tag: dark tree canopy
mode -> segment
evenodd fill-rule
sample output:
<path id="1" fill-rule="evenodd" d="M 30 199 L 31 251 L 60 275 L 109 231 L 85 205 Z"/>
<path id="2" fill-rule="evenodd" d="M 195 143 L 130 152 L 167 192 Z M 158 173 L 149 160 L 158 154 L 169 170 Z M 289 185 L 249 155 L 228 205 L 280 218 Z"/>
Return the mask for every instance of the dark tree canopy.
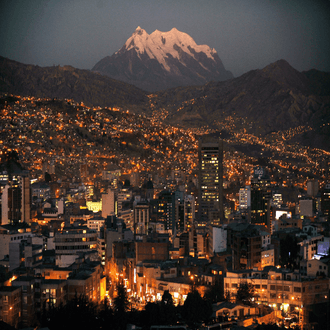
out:
<path id="1" fill-rule="evenodd" d="M 168 305 L 173 305 L 173 300 L 172 296 L 169 292 L 169 290 L 165 290 L 163 295 L 162 298 L 162 303 Z"/>
<path id="2" fill-rule="evenodd" d="M 124 315 L 127 310 L 128 310 L 129 304 L 127 293 L 126 289 L 123 284 L 118 284 L 117 287 L 117 295 L 114 300 L 114 310 L 115 314 Z"/>
<path id="3" fill-rule="evenodd" d="M 182 308 L 182 316 L 186 321 L 189 326 L 194 329 L 197 327 L 199 323 L 207 321 L 211 317 L 212 313 L 212 304 L 208 301 L 203 299 L 197 290 L 193 290 L 195 291 L 190 292 L 187 297 Z"/>
<path id="4" fill-rule="evenodd" d="M 217 284 L 208 288 L 208 289 L 205 294 L 204 298 L 212 303 L 214 303 L 225 300 L 224 299 L 224 292 L 223 285 L 219 284 Z"/>
<path id="5" fill-rule="evenodd" d="M 255 290 L 253 284 L 249 283 L 241 283 L 237 291 L 236 296 L 236 303 L 242 303 L 247 305 L 251 305 L 253 300 L 252 300 L 255 296 Z"/>

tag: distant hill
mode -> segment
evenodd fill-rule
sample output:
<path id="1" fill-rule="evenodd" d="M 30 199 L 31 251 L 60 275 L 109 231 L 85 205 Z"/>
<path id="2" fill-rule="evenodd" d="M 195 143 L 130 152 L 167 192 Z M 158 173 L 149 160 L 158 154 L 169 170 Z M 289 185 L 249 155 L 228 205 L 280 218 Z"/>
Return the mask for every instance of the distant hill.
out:
<path id="1" fill-rule="evenodd" d="M 73 99 L 77 102 L 82 102 L 87 105 L 112 107 L 119 104 L 123 106 L 128 105 L 132 106 L 144 104 L 147 100 L 146 93 L 136 87 L 87 70 L 76 69 L 70 66 L 63 66 L 41 67 L 33 65 L 26 65 L 0 56 L 0 92 L 4 92 L 24 96 L 32 95 L 30 96 L 65 99 L 66 98 Z"/>
<path id="2" fill-rule="evenodd" d="M 168 123 L 199 127 L 204 125 L 212 127 L 218 127 L 215 123 L 220 123 L 229 117 L 233 118 L 238 129 L 246 129 L 249 133 L 265 135 L 274 131 L 285 130 L 302 125 L 309 125 L 314 129 L 313 136 L 321 145 L 330 145 L 328 141 L 330 136 L 330 101 L 329 84 L 330 74 L 313 70 L 301 73 L 294 69 L 285 60 L 280 60 L 260 70 L 252 70 L 237 78 L 221 82 L 211 82 L 201 86 L 176 88 L 160 92 L 155 94 L 154 100 L 158 108 L 166 108 L 168 115 L 166 119 Z M 312 143 L 314 141 L 304 141 Z"/>
<path id="3" fill-rule="evenodd" d="M 149 35 L 144 29 L 138 27 L 120 50 L 115 53 L 100 60 L 92 69 L 93 70 L 121 81 L 127 82 L 147 91 L 152 92 L 180 86 L 199 85 L 204 84 L 210 81 L 221 81 L 233 78 L 232 72 L 226 70 L 215 49 L 213 49 L 206 45 L 197 45 L 191 36 L 174 28 L 167 32 L 155 31 Z"/>

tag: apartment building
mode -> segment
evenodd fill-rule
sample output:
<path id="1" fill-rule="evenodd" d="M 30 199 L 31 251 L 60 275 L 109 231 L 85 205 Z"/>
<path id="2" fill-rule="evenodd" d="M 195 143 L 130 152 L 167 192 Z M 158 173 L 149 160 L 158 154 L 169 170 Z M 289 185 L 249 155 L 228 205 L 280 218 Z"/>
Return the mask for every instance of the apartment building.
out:
<path id="1" fill-rule="evenodd" d="M 22 307 L 21 295 L 22 293 L 22 287 L 16 286 L 0 286 L 0 306 L 1 304 L 0 313 L 0 319 L 8 324 L 13 327 L 17 328 L 18 325 L 21 319 Z"/>
<path id="2" fill-rule="evenodd" d="M 247 270 L 228 271 L 224 280 L 224 287 L 225 293 L 229 293 L 233 300 L 241 283 L 249 283 L 253 285 L 255 289 L 255 302 L 262 304 L 268 305 L 277 310 L 282 310 L 285 312 L 299 311 L 303 323 L 309 323 L 307 310 L 309 306 L 315 303 L 324 303 L 328 301 L 330 279 L 327 277 L 313 279 L 301 276 L 298 270 L 292 271 L 285 269 L 278 269 L 275 267 L 268 267 L 261 271 L 256 270 L 258 269 Z"/>

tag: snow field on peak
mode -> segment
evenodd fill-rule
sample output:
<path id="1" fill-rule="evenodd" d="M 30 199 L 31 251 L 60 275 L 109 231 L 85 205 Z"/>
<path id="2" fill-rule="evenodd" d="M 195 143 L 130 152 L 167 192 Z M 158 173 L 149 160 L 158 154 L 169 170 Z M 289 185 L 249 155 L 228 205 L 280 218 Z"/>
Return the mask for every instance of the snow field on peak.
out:
<path id="1" fill-rule="evenodd" d="M 197 45 L 193 38 L 187 34 L 179 31 L 175 28 L 168 32 L 163 32 L 156 30 L 149 35 L 146 31 L 138 27 L 129 39 L 125 43 L 124 47 L 127 51 L 133 48 L 137 51 L 138 55 L 146 52 L 150 58 L 155 59 L 161 64 L 162 64 L 165 70 L 171 71 L 171 68 L 167 65 L 166 60 L 169 54 L 174 58 L 181 59 L 178 51 L 174 49 L 174 45 L 176 45 L 188 54 L 196 59 L 194 54 L 188 49 L 189 46 L 198 53 L 203 52 L 206 56 L 214 61 L 213 55 L 217 52 L 206 45 Z"/>

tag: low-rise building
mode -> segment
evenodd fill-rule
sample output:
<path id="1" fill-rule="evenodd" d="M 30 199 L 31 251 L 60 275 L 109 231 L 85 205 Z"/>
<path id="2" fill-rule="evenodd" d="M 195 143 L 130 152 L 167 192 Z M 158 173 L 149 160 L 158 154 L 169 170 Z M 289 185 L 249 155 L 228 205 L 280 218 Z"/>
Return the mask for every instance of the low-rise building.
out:
<path id="1" fill-rule="evenodd" d="M 308 306 L 318 303 L 324 303 L 328 301 L 329 289 L 330 281 L 328 277 L 318 278 L 313 279 L 301 276 L 298 270 L 294 271 L 290 271 L 286 269 L 278 269 L 274 267 L 269 267 L 261 271 L 255 270 L 228 271 L 224 280 L 224 287 L 225 293 L 230 295 L 234 301 L 237 291 L 241 284 L 245 283 L 249 283 L 253 285 L 255 290 L 255 296 L 254 301 L 259 303 L 268 305 L 278 310 L 291 311 L 299 310 L 303 323 L 309 323 L 307 310 Z"/>
<path id="2" fill-rule="evenodd" d="M 97 250 L 97 232 L 86 227 L 80 228 L 66 228 L 61 232 L 57 232 L 54 239 L 55 245 L 55 250 L 56 254 L 76 254 L 80 252 L 87 252 L 93 249 Z"/>
<path id="3" fill-rule="evenodd" d="M 92 262 L 90 263 L 81 265 L 78 269 L 71 272 L 67 280 L 68 290 L 68 300 L 72 300 L 77 296 L 86 296 L 90 301 L 97 302 L 103 301 L 105 296 L 106 290 L 106 278 L 102 274 L 102 268 L 100 263 L 96 262 Z"/>
<path id="4" fill-rule="evenodd" d="M 222 317 L 227 317 L 236 319 L 237 318 L 242 319 L 246 317 L 251 317 L 255 316 L 259 314 L 259 308 L 255 306 L 249 306 L 226 301 L 222 302 L 218 302 L 220 303 L 213 304 L 212 309 L 213 307 L 213 317 L 218 319 Z"/>

